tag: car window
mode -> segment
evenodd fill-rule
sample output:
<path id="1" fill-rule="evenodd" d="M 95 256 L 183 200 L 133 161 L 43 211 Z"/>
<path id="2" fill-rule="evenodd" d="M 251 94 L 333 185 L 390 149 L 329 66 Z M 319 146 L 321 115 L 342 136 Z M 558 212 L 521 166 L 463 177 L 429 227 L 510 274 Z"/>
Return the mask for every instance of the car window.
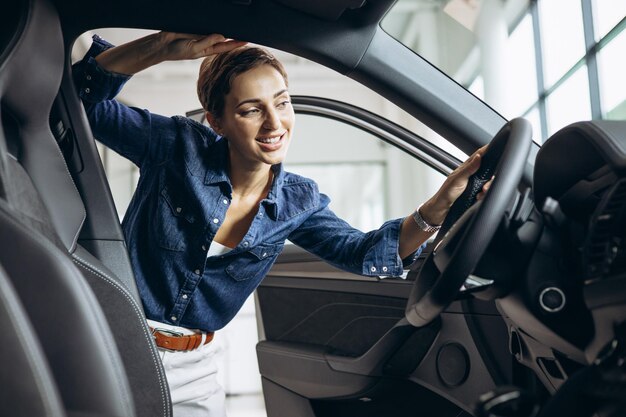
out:
<path id="1" fill-rule="evenodd" d="M 317 182 L 321 191 L 331 198 L 330 207 L 341 217 L 360 230 L 367 231 L 378 227 L 386 220 L 407 215 L 420 203 L 433 194 L 445 179 L 443 175 L 401 150 L 358 128 L 341 122 L 314 115 L 298 114 L 295 139 L 290 146 L 289 155 L 285 163 L 286 170 L 311 178 Z"/>

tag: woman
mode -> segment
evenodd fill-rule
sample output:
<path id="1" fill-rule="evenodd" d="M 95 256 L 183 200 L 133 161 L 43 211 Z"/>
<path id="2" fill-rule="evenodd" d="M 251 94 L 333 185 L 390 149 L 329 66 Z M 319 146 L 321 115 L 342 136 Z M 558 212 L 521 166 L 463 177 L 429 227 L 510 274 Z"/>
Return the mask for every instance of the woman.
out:
<path id="1" fill-rule="evenodd" d="M 294 113 L 290 103 L 287 75 L 281 63 L 267 51 L 216 35 L 198 36 L 160 32 L 114 48 L 97 36 L 85 58 L 74 66 L 74 77 L 94 133 L 99 140 L 135 163 L 141 170 L 138 186 L 122 223 L 140 295 L 162 356 L 177 416 L 223 416 L 223 392 L 215 382 L 213 333 L 228 323 L 273 264 L 287 238 L 344 270 L 370 276 L 397 276 L 415 259 L 422 245 L 441 224 L 454 200 L 463 192 L 469 176 L 479 168 L 482 148 L 452 173 L 433 197 L 405 218 L 389 221 L 368 234 L 354 229 L 328 209 L 329 198 L 319 192 L 314 181 L 283 171 L 282 164 L 293 136 Z M 168 118 L 123 105 L 113 99 L 130 75 L 163 61 L 207 57 L 201 66 L 197 91 L 211 129 L 184 117 Z"/>

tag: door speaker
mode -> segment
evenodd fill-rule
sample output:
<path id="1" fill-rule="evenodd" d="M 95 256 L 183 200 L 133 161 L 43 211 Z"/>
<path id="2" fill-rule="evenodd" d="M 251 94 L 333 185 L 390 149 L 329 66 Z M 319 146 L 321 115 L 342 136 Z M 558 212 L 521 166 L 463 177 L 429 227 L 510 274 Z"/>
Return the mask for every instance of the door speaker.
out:
<path id="1" fill-rule="evenodd" d="M 461 345 L 457 343 L 449 343 L 440 347 L 437 354 L 436 363 L 437 373 L 442 383 L 449 387 L 455 387 L 459 386 L 465 382 L 469 374 L 470 368 L 470 363 L 469 356 L 465 348 Z"/>

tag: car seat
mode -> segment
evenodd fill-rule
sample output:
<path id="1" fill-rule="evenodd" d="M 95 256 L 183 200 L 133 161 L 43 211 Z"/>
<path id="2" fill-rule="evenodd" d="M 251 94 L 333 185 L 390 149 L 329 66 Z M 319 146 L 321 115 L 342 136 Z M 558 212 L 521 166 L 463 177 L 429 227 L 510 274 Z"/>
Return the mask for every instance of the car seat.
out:
<path id="1" fill-rule="evenodd" d="M 33 416 L 50 417 L 60 417 L 65 415 L 63 410 L 60 396 L 44 354 L 25 311 L 14 289 L 3 270 L 0 267 L 0 332 L 3 336 L 3 341 L 0 345 L 0 357 L 2 358 L 0 376 L 0 415 L 10 415 L 14 417 L 29 417 Z"/>
<path id="2" fill-rule="evenodd" d="M 2 120 L 0 147 L 0 248 L 0 261 L 17 293 L 41 345 L 67 413 L 72 415 L 141 416 L 171 416 L 171 404 L 165 375 L 141 308 L 128 284 L 118 278 L 96 258 L 76 243 L 85 219 L 85 208 L 50 128 L 48 117 L 59 90 L 64 63 L 64 44 L 57 12 L 47 0 L 21 0 L 0 6 L 3 26 L 1 39 L 5 47 L 0 56 L 0 113 Z M 3 365 L 12 358 L 2 356 Z"/>

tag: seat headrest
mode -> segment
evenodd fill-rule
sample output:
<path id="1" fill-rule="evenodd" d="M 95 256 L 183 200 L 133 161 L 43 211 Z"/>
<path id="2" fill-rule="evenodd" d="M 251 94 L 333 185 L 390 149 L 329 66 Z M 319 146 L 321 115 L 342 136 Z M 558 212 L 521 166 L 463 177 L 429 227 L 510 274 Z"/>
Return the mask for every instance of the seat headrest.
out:
<path id="1" fill-rule="evenodd" d="M 20 150 L 19 161 L 29 175 L 48 211 L 54 228 L 69 251 L 73 250 L 85 216 L 85 209 L 49 126 L 49 115 L 60 86 L 64 65 L 64 46 L 59 19 L 55 9 L 47 0 L 29 0 L 21 12 L 20 25 L 2 55 L 3 60 L 0 64 L 0 112 L 8 112 L 18 127 L 16 134 L 4 135 L 6 141 L 18 141 L 8 147 Z M 0 150 L 6 152 L 7 147 L 4 143 Z M 16 196 L 7 196 L 9 203 Z"/>

